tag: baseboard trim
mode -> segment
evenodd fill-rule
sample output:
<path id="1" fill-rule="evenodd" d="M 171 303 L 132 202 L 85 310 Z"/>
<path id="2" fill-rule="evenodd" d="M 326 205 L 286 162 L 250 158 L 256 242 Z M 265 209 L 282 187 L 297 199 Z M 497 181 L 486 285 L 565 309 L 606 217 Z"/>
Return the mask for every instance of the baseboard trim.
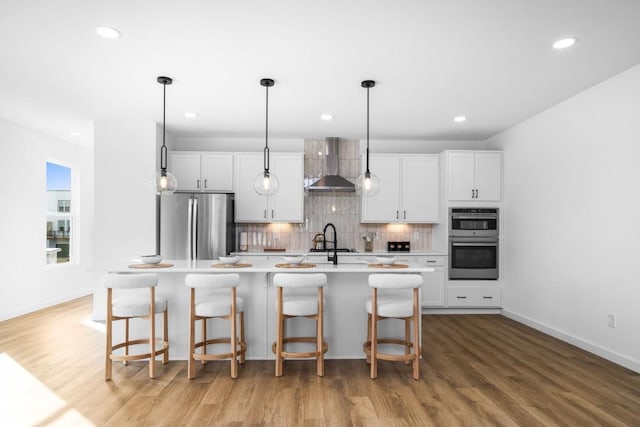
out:
<path id="1" fill-rule="evenodd" d="M 24 315 L 29 314 L 36 311 L 47 308 L 66 302 L 85 296 L 94 294 L 91 289 L 87 289 L 82 291 L 70 294 L 63 297 L 58 298 L 38 303 L 16 311 L 4 313 L 0 313 L 0 322 L 8 320 Z"/>
<path id="2" fill-rule="evenodd" d="M 498 308 L 433 308 L 427 308 L 423 307 L 421 310 L 421 314 L 436 315 L 447 315 L 470 314 L 501 314 L 502 310 Z"/>
<path id="3" fill-rule="evenodd" d="M 522 315 L 503 309 L 502 314 L 506 317 L 561 340 L 617 364 L 629 369 L 640 374 L 640 361 L 635 360 L 570 334 L 566 333 Z"/>

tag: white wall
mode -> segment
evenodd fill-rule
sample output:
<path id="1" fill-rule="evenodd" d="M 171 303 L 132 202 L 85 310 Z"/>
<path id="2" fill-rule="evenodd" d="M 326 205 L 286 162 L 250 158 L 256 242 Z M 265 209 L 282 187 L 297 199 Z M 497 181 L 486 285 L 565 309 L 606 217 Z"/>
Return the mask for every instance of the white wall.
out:
<path id="1" fill-rule="evenodd" d="M 156 122 L 115 121 L 96 121 L 94 125 L 95 158 L 94 162 L 95 184 L 95 220 L 93 244 L 93 253 L 95 257 L 95 266 L 106 265 L 116 262 L 126 262 L 142 255 L 155 253 L 156 219 L 156 197 L 150 186 L 150 181 L 159 163 L 159 145 L 162 139 L 158 138 Z"/>
<path id="2" fill-rule="evenodd" d="M 640 66 L 636 66 L 488 140 L 488 148 L 504 149 L 504 226 L 505 275 L 504 304 L 506 314 L 640 372 L 640 341 L 637 334 L 640 321 L 640 213 Z M 608 313 L 617 315 L 617 328 L 607 327 Z"/>
<path id="3" fill-rule="evenodd" d="M 93 218 L 92 195 L 93 178 L 92 165 L 93 150 L 91 146 L 58 140 L 17 124 L 0 119 L 0 145 L 2 152 L 0 159 L 0 169 L 6 178 L 0 188 L 0 321 L 90 293 L 95 275 L 86 271 L 90 256 L 89 251 Z M 72 168 L 73 252 L 72 264 L 46 265 L 45 249 L 46 244 L 46 166 L 47 160 Z"/>

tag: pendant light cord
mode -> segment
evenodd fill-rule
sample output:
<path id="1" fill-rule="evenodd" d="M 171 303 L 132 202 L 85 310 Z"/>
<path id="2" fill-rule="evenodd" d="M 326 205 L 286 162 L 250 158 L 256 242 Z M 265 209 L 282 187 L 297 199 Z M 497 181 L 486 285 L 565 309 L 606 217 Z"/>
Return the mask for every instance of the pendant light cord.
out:
<path id="1" fill-rule="evenodd" d="M 161 153 L 160 166 L 162 174 L 166 176 L 166 171 L 167 167 L 166 163 L 167 157 L 167 149 L 165 144 L 165 140 L 166 130 L 165 131 L 166 123 L 166 83 L 163 83 L 163 141 L 161 149 Z"/>
<path id="2" fill-rule="evenodd" d="M 264 171 L 268 176 L 269 170 L 269 159 L 268 136 L 268 114 L 269 96 L 268 94 L 269 86 L 265 86 L 266 88 L 266 105 L 265 112 L 266 110 L 265 118 L 265 143 L 264 154 L 263 161 Z"/>
<path id="3" fill-rule="evenodd" d="M 366 177 L 370 176 L 369 163 L 369 115 L 370 117 L 369 108 L 369 87 L 367 87 L 367 139 L 366 160 Z"/>

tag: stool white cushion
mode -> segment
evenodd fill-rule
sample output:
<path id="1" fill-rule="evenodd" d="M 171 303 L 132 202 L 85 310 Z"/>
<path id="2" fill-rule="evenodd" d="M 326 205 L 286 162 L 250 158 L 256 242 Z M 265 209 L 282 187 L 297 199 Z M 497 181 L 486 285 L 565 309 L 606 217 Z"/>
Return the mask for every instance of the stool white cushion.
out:
<path id="1" fill-rule="evenodd" d="M 219 295 L 214 297 L 207 297 L 201 301 L 197 302 L 195 308 L 195 313 L 197 316 L 208 317 L 219 317 L 231 315 L 231 306 L 230 297 L 227 295 Z M 236 313 L 244 312 L 245 308 L 245 301 L 240 297 L 236 297 Z"/>
<path id="2" fill-rule="evenodd" d="M 413 315 L 413 302 L 412 298 L 407 298 L 399 296 L 379 296 L 377 299 L 378 304 L 377 313 L 378 316 L 387 317 L 394 317 L 396 318 L 409 317 Z M 366 310 L 370 315 L 372 312 L 372 299 L 366 300 Z"/>
<path id="3" fill-rule="evenodd" d="M 145 299 L 139 298 L 131 298 L 123 297 L 114 300 L 112 304 L 112 312 L 115 317 L 141 317 L 149 315 L 150 307 L 149 298 Z M 163 313 L 167 306 L 167 299 L 156 298 L 155 303 L 155 313 Z"/>
<path id="4" fill-rule="evenodd" d="M 309 316 L 318 314 L 318 300 L 317 296 L 311 296 L 299 295 L 295 296 L 283 296 L 283 314 L 290 316 Z M 325 307 L 327 303 L 326 298 L 323 298 L 323 303 Z M 277 311 L 277 299 L 275 302 Z"/>

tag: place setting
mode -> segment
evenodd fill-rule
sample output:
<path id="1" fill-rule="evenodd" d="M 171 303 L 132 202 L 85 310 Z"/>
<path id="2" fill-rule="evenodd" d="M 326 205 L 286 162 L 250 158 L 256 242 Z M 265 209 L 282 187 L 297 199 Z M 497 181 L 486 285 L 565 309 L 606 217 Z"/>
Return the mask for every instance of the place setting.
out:
<path id="1" fill-rule="evenodd" d="M 275 264 L 275 267 L 282 268 L 313 268 L 317 265 L 313 263 L 306 263 L 302 262 L 306 259 L 306 254 L 301 255 L 291 256 L 283 256 L 284 263 Z"/>
<path id="2" fill-rule="evenodd" d="M 215 263 L 210 266 L 213 268 L 245 268 L 253 266 L 249 263 L 240 263 L 240 257 L 236 256 L 222 256 L 218 258 L 220 262 L 219 263 Z"/>
<path id="3" fill-rule="evenodd" d="M 161 263 L 162 259 L 162 255 L 153 254 L 155 255 L 141 255 L 139 260 L 134 261 L 141 261 L 141 263 L 132 264 L 128 266 L 128 268 L 141 269 L 169 268 L 174 266 L 174 264 L 168 263 Z"/>
<path id="4" fill-rule="evenodd" d="M 376 263 L 369 263 L 367 267 L 374 268 L 395 269 L 408 268 L 408 264 L 403 264 L 397 263 L 397 257 L 380 257 L 376 257 Z"/>

